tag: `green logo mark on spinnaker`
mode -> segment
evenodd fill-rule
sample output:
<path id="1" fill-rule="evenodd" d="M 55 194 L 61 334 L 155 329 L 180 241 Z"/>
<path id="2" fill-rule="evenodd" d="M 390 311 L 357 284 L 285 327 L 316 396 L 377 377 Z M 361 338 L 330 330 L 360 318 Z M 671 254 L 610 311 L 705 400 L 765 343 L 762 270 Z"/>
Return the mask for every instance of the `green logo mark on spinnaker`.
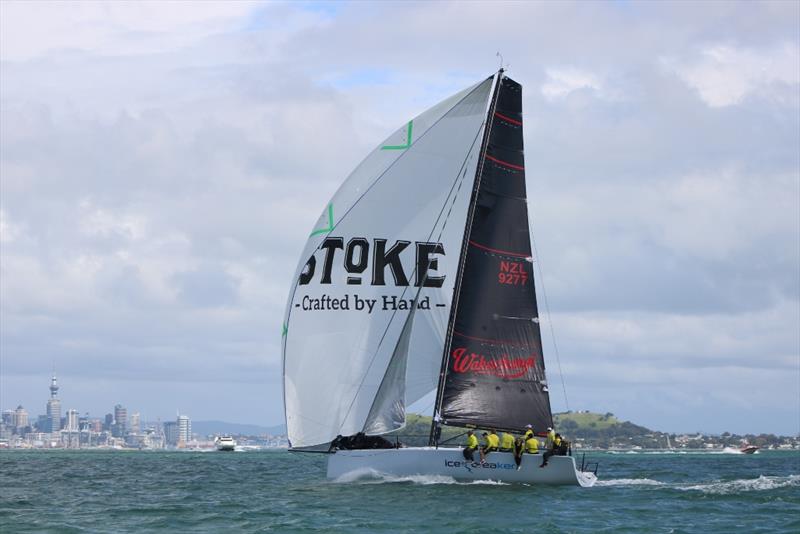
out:
<path id="1" fill-rule="evenodd" d="M 407 149 L 411 146 L 413 125 L 413 120 L 408 122 L 407 129 L 407 140 L 405 145 L 390 145 L 382 146 L 380 150 L 403 150 Z"/>
<path id="2" fill-rule="evenodd" d="M 328 209 L 328 223 L 327 227 L 315 230 L 310 234 L 310 237 L 320 234 L 327 233 L 333 230 L 334 226 L 333 204 L 329 202 Z"/>
<path id="3" fill-rule="evenodd" d="M 285 324 L 283 324 L 282 327 L 282 337 L 284 337 L 287 335 L 288 331 L 288 326 Z"/>

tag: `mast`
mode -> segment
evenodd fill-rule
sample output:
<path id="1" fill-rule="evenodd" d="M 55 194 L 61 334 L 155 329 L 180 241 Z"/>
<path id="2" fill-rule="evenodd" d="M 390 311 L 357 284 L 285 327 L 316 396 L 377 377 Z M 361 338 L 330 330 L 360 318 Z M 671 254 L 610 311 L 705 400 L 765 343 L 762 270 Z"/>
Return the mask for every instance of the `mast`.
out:
<path id="1" fill-rule="evenodd" d="M 488 107 L 485 127 L 479 155 L 479 160 L 476 170 L 465 226 L 456 279 L 445 341 L 443 351 L 433 415 L 429 437 L 429 446 L 435 445 L 438 439 L 439 416 L 443 399 L 444 387 L 446 376 L 458 303 L 472 225 L 480 187 L 486 152 L 494 116 L 500 84 L 505 70 L 501 67 L 495 75 L 490 103 Z"/>
<path id="2" fill-rule="evenodd" d="M 467 227 L 464 232 L 447 330 L 436 401 L 435 423 L 432 427 L 431 442 L 435 442 L 438 426 L 482 427 L 517 432 L 531 424 L 538 433 L 553 425 L 536 300 L 525 173 L 522 102 L 522 86 L 499 71 L 487 118 L 482 152 L 477 163 L 473 195 L 466 207 Z"/>

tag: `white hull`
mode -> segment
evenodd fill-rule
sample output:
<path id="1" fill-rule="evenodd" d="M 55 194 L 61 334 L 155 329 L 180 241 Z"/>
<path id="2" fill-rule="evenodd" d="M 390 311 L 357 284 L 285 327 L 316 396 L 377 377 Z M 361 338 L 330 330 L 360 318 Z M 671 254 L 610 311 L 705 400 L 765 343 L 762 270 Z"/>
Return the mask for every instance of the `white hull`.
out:
<path id="1" fill-rule="evenodd" d="M 372 477 L 378 474 L 397 476 L 427 475 L 452 477 L 457 480 L 485 480 L 542 485 L 573 485 L 591 488 L 597 478 L 593 473 L 577 471 L 573 456 L 550 456 L 547 467 L 541 468 L 542 455 L 523 455 L 521 469 L 517 470 L 512 453 L 494 452 L 487 456 L 485 464 L 481 465 L 477 451 L 475 455 L 476 461 L 470 462 L 464 459 L 462 449 L 422 447 L 416 448 L 353 450 L 341 450 L 329 455 L 327 473 L 329 479 Z"/>
<path id="2" fill-rule="evenodd" d="M 216 447 L 218 451 L 234 451 L 236 446 L 236 441 L 230 438 L 218 438 L 216 441 Z"/>

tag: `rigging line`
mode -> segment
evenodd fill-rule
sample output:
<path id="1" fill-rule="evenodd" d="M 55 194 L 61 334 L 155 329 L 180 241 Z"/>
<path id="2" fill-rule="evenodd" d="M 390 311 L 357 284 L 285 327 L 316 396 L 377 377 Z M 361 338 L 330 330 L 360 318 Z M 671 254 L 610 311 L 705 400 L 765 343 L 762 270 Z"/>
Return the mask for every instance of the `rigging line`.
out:
<path id="1" fill-rule="evenodd" d="M 542 295 L 545 306 L 545 310 L 553 344 L 560 379 L 567 411 L 570 410 L 565 382 L 561 365 L 559 352 L 557 344 L 547 296 L 545 288 L 543 271 L 541 257 L 538 252 L 535 241 L 533 225 L 533 217 L 529 218 L 530 233 L 534 256 L 539 260 L 535 262 L 538 268 L 540 284 L 542 289 Z"/>
<path id="2" fill-rule="evenodd" d="M 453 196 L 454 189 L 457 195 L 461 188 L 461 184 L 466 176 L 466 169 L 475 145 L 480 134 L 485 125 L 485 121 L 480 124 L 472 142 L 468 149 L 453 183 L 443 205 L 429 234 L 428 239 L 432 237 L 439 222 L 447 206 L 447 200 Z M 346 421 L 372 367 L 389 330 L 397 314 L 397 310 L 394 310 L 387 323 L 376 350 L 372 357 L 353 398 L 342 421 Z M 409 314 L 413 313 L 417 302 L 424 286 L 424 282 L 417 289 Z M 450 215 L 456 198 L 453 198 L 438 237 L 440 239 Z M 400 298 L 403 298 L 409 289 L 406 286 L 401 293 Z M 416 277 L 416 265 L 412 270 L 412 277 Z M 428 266 L 430 266 L 431 259 L 430 258 Z"/>

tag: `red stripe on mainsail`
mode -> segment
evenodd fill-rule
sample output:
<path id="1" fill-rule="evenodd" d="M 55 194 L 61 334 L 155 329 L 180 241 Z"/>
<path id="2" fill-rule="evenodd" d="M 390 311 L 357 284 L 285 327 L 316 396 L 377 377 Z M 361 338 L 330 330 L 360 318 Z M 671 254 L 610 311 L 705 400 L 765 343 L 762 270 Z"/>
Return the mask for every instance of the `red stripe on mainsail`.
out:
<path id="1" fill-rule="evenodd" d="M 527 254 L 523 254 L 506 251 L 498 249 L 491 248 L 480 244 L 474 241 L 470 240 L 468 243 L 478 248 L 491 252 L 512 257 L 527 258 L 530 256 Z"/>
<path id="2" fill-rule="evenodd" d="M 495 345 L 507 345 L 520 347 L 525 348 L 534 348 L 534 345 L 526 345 L 515 342 L 504 340 L 483 338 L 479 337 L 471 336 L 464 334 L 454 330 L 453 333 L 457 336 L 472 340 L 483 342 Z"/>
<path id="3" fill-rule="evenodd" d="M 490 160 L 501 165 L 517 170 L 524 170 L 524 167 L 506 162 L 493 157 L 487 154 L 486 153 L 485 157 Z"/>
<path id="4" fill-rule="evenodd" d="M 515 125 L 522 126 L 522 122 L 511 118 L 501 114 L 499 112 L 495 112 L 495 116 L 499 117 L 499 118 L 508 122 Z"/>

